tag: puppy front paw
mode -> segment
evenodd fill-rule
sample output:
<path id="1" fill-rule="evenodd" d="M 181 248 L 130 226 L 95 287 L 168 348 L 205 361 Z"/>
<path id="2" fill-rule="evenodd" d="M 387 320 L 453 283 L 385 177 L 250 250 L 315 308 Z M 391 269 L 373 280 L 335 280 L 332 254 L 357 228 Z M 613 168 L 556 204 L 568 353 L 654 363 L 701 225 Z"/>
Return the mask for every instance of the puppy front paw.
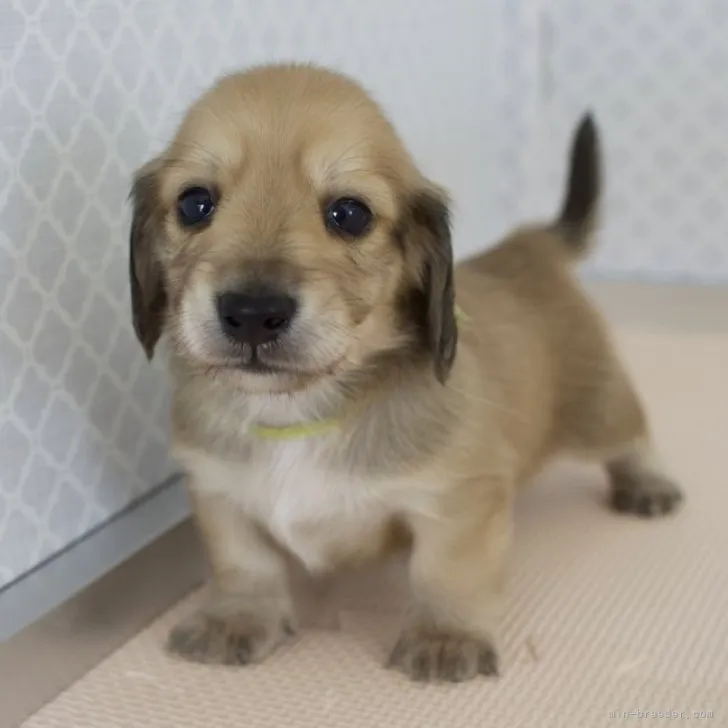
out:
<path id="1" fill-rule="evenodd" d="M 190 661 L 208 664 L 233 665 L 247 665 L 261 661 L 274 651 L 284 640 L 294 634 L 292 622 L 287 616 L 260 613 L 248 610 L 222 616 L 201 610 L 172 629 L 167 640 L 167 650 L 171 653 Z"/>
<path id="2" fill-rule="evenodd" d="M 416 681 L 464 682 L 480 675 L 497 677 L 499 661 L 497 652 L 491 640 L 474 638 L 454 630 L 418 627 L 411 627 L 404 630 L 389 657 L 388 666 L 401 671 Z"/>

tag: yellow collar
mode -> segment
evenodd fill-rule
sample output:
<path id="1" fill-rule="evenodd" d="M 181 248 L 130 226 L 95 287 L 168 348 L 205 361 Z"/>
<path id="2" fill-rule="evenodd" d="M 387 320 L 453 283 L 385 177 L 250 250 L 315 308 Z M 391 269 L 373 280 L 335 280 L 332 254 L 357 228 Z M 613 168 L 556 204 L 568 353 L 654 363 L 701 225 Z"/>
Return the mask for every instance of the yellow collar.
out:
<path id="1" fill-rule="evenodd" d="M 339 425 L 339 420 L 335 419 L 325 419 L 306 423 L 299 423 L 291 425 L 277 426 L 268 426 L 257 424 L 252 425 L 249 429 L 250 433 L 262 439 L 275 440 L 284 440 L 310 437 L 326 433 Z"/>
<path id="2" fill-rule="evenodd" d="M 291 425 L 277 426 L 269 426 L 257 424 L 251 425 L 249 433 L 262 439 L 275 440 L 285 440 L 311 437 L 327 433 L 340 425 L 340 419 L 329 418 L 305 423 L 299 423 Z M 458 324 L 467 324 L 469 317 L 456 305 L 455 310 L 455 317 Z"/>
<path id="3" fill-rule="evenodd" d="M 468 315 L 458 306 L 455 306 L 454 311 L 455 320 L 459 324 L 467 324 L 470 320 Z"/>

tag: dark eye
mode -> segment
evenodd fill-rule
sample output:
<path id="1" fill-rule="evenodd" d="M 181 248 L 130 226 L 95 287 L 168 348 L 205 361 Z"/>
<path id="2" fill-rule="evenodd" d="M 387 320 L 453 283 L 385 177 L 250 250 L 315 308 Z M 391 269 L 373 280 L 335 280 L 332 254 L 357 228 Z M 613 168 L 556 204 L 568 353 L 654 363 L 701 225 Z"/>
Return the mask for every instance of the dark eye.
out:
<path id="1" fill-rule="evenodd" d="M 372 211 L 362 202 L 353 198 L 340 198 L 330 204 L 326 210 L 326 225 L 332 231 L 347 237 L 360 237 L 369 231 L 373 218 Z"/>
<path id="2" fill-rule="evenodd" d="M 178 214 L 181 224 L 185 226 L 194 226 L 204 222 L 211 217 L 215 209 L 215 202 L 212 193 L 208 190 L 202 187 L 191 187 L 182 192 L 178 199 Z"/>

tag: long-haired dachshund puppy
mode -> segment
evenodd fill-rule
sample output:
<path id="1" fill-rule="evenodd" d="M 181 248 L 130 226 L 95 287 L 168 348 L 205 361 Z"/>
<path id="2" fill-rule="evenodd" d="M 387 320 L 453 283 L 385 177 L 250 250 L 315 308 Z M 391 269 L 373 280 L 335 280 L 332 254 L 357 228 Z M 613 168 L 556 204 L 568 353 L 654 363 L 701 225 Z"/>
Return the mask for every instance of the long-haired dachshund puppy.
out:
<path id="1" fill-rule="evenodd" d="M 292 557 L 314 574 L 409 547 L 412 604 L 389 664 L 416 679 L 458 681 L 499 671 L 495 637 L 517 489 L 558 452 L 584 456 L 605 464 L 613 509 L 651 517 L 671 512 L 682 496 L 655 460 L 641 403 L 614 351 L 604 324 L 578 284 L 571 267 L 587 252 L 600 194 L 598 140 L 593 120 L 586 116 L 573 139 L 566 199 L 554 223 L 518 229 L 494 249 L 454 270 L 448 200 L 442 189 L 423 176 L 379 108 L 356 83 L 336 73 L 307 66 L 269 66 L 224 78 L 191 108 L 168 149 L 140 169 L 133 187 L 130 275 L 135 331 L 150 358 L 161 335 L 169 341 L 169 366 L 174 386 L 174 450 L 188 473 L 194 511 L 213 569 L 212 595 L 199 612 L 173 630 L 168 643 L 173 652 L 204 663 L 247 664 L 268 656 L 295 628 L 288 569 Z"/>

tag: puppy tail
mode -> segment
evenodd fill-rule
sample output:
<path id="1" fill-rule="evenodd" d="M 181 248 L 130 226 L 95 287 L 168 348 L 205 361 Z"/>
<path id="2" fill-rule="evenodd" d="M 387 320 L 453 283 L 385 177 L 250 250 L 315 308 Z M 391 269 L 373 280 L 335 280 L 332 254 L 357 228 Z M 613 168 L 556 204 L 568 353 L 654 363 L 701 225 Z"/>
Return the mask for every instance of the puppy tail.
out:
<path id="1" fill-rule="evenodd" d="M 598 130 L 592 114 L 587 112 L 582 118 L 573 136 L 571 146 L 567 187 L 564 201 L 555 225 L 555 229 L 574 258 L 580 258 L 588 253 L 592 236 L 597 224 L 598 211 L 601 188 L 601 159 Z"/>

